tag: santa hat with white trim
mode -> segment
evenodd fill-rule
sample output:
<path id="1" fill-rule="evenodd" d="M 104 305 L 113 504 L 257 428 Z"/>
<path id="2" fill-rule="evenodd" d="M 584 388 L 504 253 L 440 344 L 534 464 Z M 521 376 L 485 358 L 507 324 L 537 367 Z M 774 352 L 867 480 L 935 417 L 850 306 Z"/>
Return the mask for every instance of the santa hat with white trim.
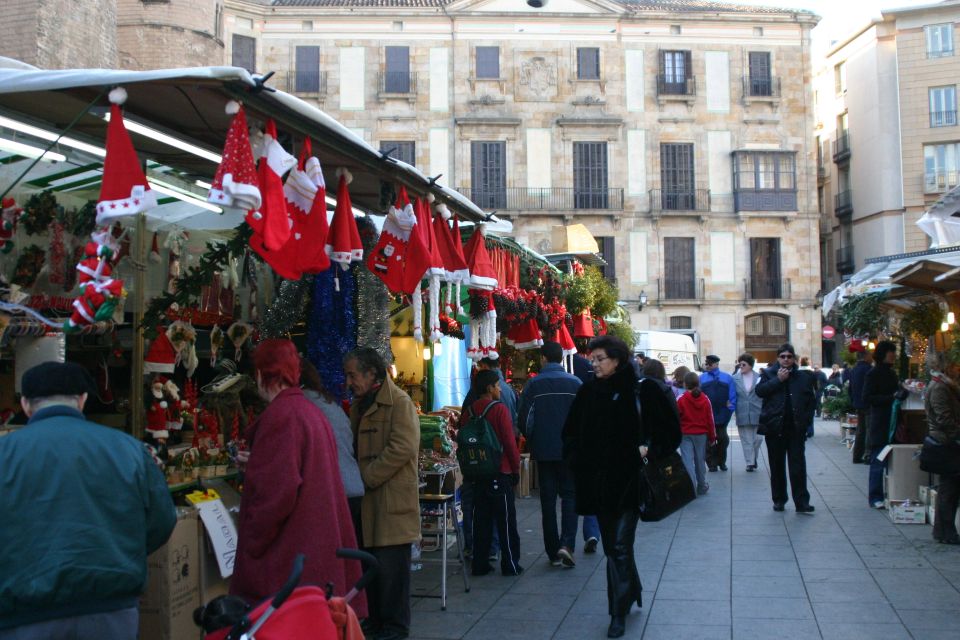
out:
<path id="1" fill-rule="evenodd" d="M 167 335 L 166 330 L 161 327 L 158 331 L 156 338 L 152 341 L 149 349 L 144 359 L 144 363 L 143 370 L 145 374 L 154 373 L 174 373 L 176 358 L 177 353 Z"/>
<path id="2" fill-rule="evenodd" d="M 491 290 L 497 287 L 498 282 L 497 275 L 485 244 L 486 225 L 480 224 L 470 239 L 464 252 L 470 272 L 468 284 L 469 288 Z"/>
<path id="3" fill-rule="evenodd" d="M 533 317 L 521 323 L 513 326 L 508 331 L 504 339 L 518 350 L 525 350 L 537 348 L 543 345 L 543 340 L 541 332 L 537 323 Z"/>
<path id="4" fill-rule="evenodd" d="M 156 195 L 150 188 L 131 140 L 125 126 L 120 106 L 127 100 L 127 91 L 121 87 L 117 87 L 109 92 L 110 108 L 110 118 L 107 129 L 106 146 L 106 154 L 103 164 L 101 189 L 96 210 L 96 221 L 98 225 L 106 224 L 115 219 L 136 214 L 157 207 Z"/>
<path id="5" fill-rule="evenodd" d="M 262 201 L 257 173 L 250 142 L 248 126 L 243 106 L 238 101 L 229 101 L 225 108 L 226 113 L 234 116 L 228 129 L 221 160 L 208 194 L 207 201 L 218 205 L 246 210 L 257 210 L 261 205 Z"/>
<path id="6" fill-rule="evenodd" d="M 339 167 L 336 172 L 339 179 L 336 208 L 326 243 L 326 249 L 331 261 L 340 265 L 343 270 L 347 270 L 352 262 L 360 262 L 363 258 L 363 249 L 356 223 L 353 214 L 348 185 L 352 180 L 352 174 L 344 167 Z"/>

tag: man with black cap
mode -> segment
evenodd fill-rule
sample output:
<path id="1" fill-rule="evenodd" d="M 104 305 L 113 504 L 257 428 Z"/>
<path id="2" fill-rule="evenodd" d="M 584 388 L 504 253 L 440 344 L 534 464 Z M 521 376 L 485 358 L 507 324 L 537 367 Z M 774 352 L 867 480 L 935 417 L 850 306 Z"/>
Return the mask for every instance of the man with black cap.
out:
<path id="1" fill-rule="evenodd" d="M 736 409 L 737 396 L 734 381 L 731 375 L 721 370 L 719 366 L 720 358 L 715 355 L 707 355 L 705 361 L 700 379 L 700 388 L 711 402 L 717 437 L 717 443 L 707 451 L 707 462 L 709 471 L 714 472 L 718 469 L 726 471 L 727 450 L 730 441 L 727 432 L 727 426 Z"/>
<path id="2" fill-rule="evenodd" d="M 817 383 L 814 372 L 810 369 L 803 370 L 798 367 L 794 348 L 789 342 L 779 347 L 777 362 L 763 370 L 755 391 L 763 401 L 757 433 L 765 436 L 769 462 L 773 511 L 784 511 L 787 495 L 786 469 L 788 465 L 791 491 L 796 512 L 802 514 L 812 514 L 814 510 L 807 487 L 805 459 L 805 444 L 807 429 L 814 419 Z"/>
<path id="3" fill-rule="evenodd" d="M 90 374 L 78 364 L 49 362 L 30 368 L 21 379 L 21 404 L 30 421 L 25 427 L 0 440 L 0 574 L 0 640 L 68 638 L 79 640 L 108 639 L 134 640 L 138 633 L 138 601 L 147 580 L 146 557 L 165 543 L 176 524 L 176 513 L 163 475 L 144 445 L 123 432 L 87 421 L 81 412 L 94 384 Z"/>

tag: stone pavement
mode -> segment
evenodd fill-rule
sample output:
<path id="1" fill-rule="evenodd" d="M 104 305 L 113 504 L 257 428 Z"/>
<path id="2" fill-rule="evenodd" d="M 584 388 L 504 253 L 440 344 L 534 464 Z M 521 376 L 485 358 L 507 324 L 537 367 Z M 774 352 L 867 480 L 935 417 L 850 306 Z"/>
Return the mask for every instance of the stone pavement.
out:
<path id="1" fill-rule="evenodd" d="M 932 543 L 930 525 L 893 525 L 885 512 L 869 508 L 866 497 L 867 465 L 851 465 L 849 449 L 839 443 L 838 423 L 817 421 L 817 435 L 807 446 L 809 485 L 816 514 L 796 515 L 790 502 L 783 514 L 771 511 L 766 459 L 757 473 L 746 473 L 735 427 L 731 427 L 730 471 L 709 474 L 710 492 L 664 522 L 639 525 L 636 550 L 644 592 L 644 608 L 634 608 L 627 620 L 627 638 L 683 640 L 744 639 L 960 639 L 960 548 Z M 542 548 L 539 502 L 535 497 L 517 500 L 524 574 L 516 579 L 496 574 L 471 579 L 471 593 L 464 593 L 458 564 L 450 569 L 447 611 L 434 599 L 414 599 L 411 639 L 586 640 L 605 638 L 607 624 L 603 553 L 583 555 L 578 539 L 577 566 L 571 570 L 550 567 Z M 412 575 L 415 593 L 439 593 L 438 565 L 427 564 Z"/>

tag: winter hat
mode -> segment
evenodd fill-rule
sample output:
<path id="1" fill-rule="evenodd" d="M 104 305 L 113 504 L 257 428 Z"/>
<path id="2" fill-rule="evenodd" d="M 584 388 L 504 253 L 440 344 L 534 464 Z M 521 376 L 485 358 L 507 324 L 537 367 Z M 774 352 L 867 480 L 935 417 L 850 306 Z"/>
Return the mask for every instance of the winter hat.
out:
<path id="1" fill-rule="evenodd" d="M 470 275 L 468 263 L 459 245 L 454 238 L 447 221 L 453 216 L 445 205 L 441 204 L 436 207 L 437 215 L 434 220 L 434 232 L 445 267 L 445 279 L 449 282 L 468 282 Z"/>
<path id="2" fill-rule="evenodd" d="M 564 356 L 571 356 L 576 353 L 576 346 L 573 339 L 570 335 L 565 323 L 561 322 L 556 337 L 556 341 L 560 344 Z"/>
<path id="3" fill-rule="evenodd" d="M 229 101 L 225 109 L 227 114 L 235 114 L 228 129 L 220 164 L 215 175 L 207 198 L 208 202 L 224 206 L 247 210 L 258 210 L 262 202 L 256 168 L 250 143 L 248 127 L 243 105 L 235 101 Z"/>
<path id="4" fill-rule="evenodd" d="M 144 366 L 143 370 L 145 374 L 154 373 L 173 373 L 175 368 L 176 355 L 176 351 L 166 333 L 165 329 L 159 328 L 156 338 L 152 342 L 144 360 Z"/>
<path id="5" fill-rule="evenodd" d="M 485 244 L 485 225 L 481 224 L 471 237 L 465 250 L 465 255 L 470 272 L 469 287 L 479 289 L 494 289 L 497 285 L 497 275 Z"/>
<path id="6" fill-rule="evenodd" d="M 319 273 L 329 268 L 330 260 L 325 249 L 329 228 L 327 213 L 325 182 L 319 160 L 312 156 L 311 140 L 307 138 L 302 149 L 298 167 L 292 170 L 284 186 L 284 193 L 293 222 L 292 237 L 287 244 L 294 243 L 293 250 L 296 256 L 295 269 L 302 273 Z"/>
<path id="7" fill-rule="evenodd" d="M 97 213 L 96 220 L 97 224 L 105 224 L 114 219 L 132 215 L 145 211 L 157 206 L 156 194 L 150 189 L 133 145 L 125 127 L 120 105 L 126 101 L 127 93 L 123 88 L 118 87 L 109 92 L 110 108 L 110 119 L 108 124 L 106 142 L 106 154 L 103 165 L 101 189 L 96 209 Z"/>
<path id="8" fill-rule="evenodd" d="M 417 264 L 408 265 L 410 240 L 415 235 L 416 214 L 405 189 L 401 184 L 394 206 L 389 208 L 378 242 L 368 256 L 366 264 L 369 270 L 382 280 L 391 292 L 412 293 L 413 289 L 405 290 L 406 281 L 404 274 L 408 266 L 413 270 L 418 270 L 421 278 L 425 269 L 424 262 L 425 256 L 421 254 L 417 258 Z M 418 286 L 419 280 L 414 286 Z"/>
<path id="9" fill-rule="evenodd" d="M 434 194 L 428 194 L 424 199 L 420 200 L 421 209 L 418 213 L 418 227 L 423 235 L 430 256 L 427 274 L 430 275 L 445 276 L 446 272 L 443 257 L 441 253 L 440 244 L 434 228 L 431 212 L 431 206 L 435 199 Z"/>
<path id="10" fill-rule="evenodd" d="M 266 247 L 270 250 L 279 250 L 291 236 L 291 223 L 286 207 L 282 177 L 296 165 L 296 158 L 283 149 L 277 139 L 275 122 L 271 119 L 265 124 L 263 154 L 259 161 L 258 170 L 259 191 L 262 198 L 262 203 L 259 211 L 250 211 L 246 217 L 247 222 L 255 232 L 262 236 Z"/>
<path id="11" fill-rule="evenodd" d="M 363 258 L 363 249 L 356 223 L 353 214 L 349 191 L 347 186 L 352 180 L 352 175 L 346 168 L 340 167 L 336 172 L 339 179 L 336 208 L 326 243 L 326 250 L 332 262 L 339 264 L 343 270 L 347 270 L 351 262 L 360 262 Z"/>
<path id="12" fill-rule="evenodd" d="M 533 317 L 521 323 L 513 326 L 508 331 L 505 337 L 506 342 L 512 345 L 519 350 L 525 350 L 541 347 L 544 343 L 539 326 Z"/>
<path id="13" fill-rule="evenodd" d="M 49 361 L 34 366 L 23 373 L 21 380 L 21 396 L 29 400 L 46 397 L 63 395 L 70 396 L 78 396 L 84 393 L 92 395 L 96 392 L 96 386 L 87 369 L 76 363 L 70 362 L 59 362 Z"/>
<path id="14" fill-rule="evenodd" d="M 413 204 L 416 219 L 410 236 L 407 253 L 408 258 L 404 266 L 401 292 L 411 294 L 419 288 L 423 279 L 433 273 L 434 262 L 430 247 L 430 243 L 432 227 L 429 223 L 429 206 L 424 199 L 416 198 Z M 437 254 L 437 264 L 439 268 L 439 273 L 443 273 L 442 264 Z"/>

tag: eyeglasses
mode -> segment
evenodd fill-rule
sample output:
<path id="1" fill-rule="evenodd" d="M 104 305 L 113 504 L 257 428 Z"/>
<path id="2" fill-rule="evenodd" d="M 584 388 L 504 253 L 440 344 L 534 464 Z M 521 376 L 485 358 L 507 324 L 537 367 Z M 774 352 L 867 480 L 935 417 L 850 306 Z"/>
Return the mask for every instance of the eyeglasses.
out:
<path id="1" fill-rule="evenodd" d="M 792 354 L 781 354 L 777 356 L 779 357 L 777 358 L 784 359 L 792 359 L 796 357 Z"/>
<path id="2" fill-rule="evenodd" d="M 600 363 L 610 358 L 606 356 L 596 356 L 598 357 L 590 358 L 589 362 L 593 365 L 599 364 Z"/>

